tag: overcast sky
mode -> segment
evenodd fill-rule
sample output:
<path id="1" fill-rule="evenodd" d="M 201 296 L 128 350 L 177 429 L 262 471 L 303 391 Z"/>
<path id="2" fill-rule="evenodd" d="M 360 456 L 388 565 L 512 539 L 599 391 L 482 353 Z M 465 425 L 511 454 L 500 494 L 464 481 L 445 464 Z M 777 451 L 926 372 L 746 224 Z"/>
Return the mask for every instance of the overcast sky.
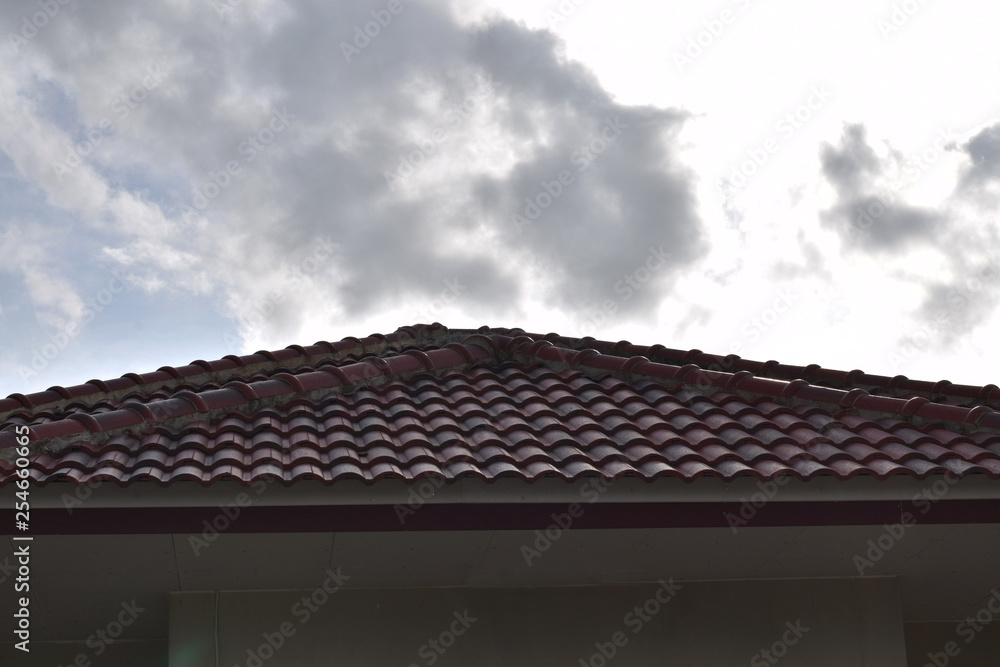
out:
<path id="1" fill-rule="evenodd" d="M 450 327 L 506 326 L 795 363 L 976 384 L 1000 383 L 1000 261 L 997 212 L 1000 195 L 1000 43 L 995 37 L 1000 5 L 979 2 L 731 0 L 701 3 L 650 3 L 643 0 L 285 2 L 268 0 L 179 0 L 158 2 L 44 0 L 0 5 L 0 396 L 264 349 L 392 331 L 402 325 L 438 321 Z"/>

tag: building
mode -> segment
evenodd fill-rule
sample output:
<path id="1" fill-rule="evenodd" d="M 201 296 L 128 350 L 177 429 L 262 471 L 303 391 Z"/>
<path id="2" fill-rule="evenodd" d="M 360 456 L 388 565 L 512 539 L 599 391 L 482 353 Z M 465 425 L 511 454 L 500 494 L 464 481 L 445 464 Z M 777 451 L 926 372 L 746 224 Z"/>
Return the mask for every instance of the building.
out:
<path id="1" fill-rule="evenodd" d="M 438 325 L 416 325 L 393 333 L 223 359 L 0 399 L 0 466 L 5 526 L 15 526 L 18 436 L 27 440 L 31 542 L 9 538 L 0 543 L 3 618 L 18 620 L 17 560 L 29 545 L 31 658 L 16 650 L 11 632 L 0 647 L 3 664 L 213 666 L 410 665 L 615 665 L 952 666 L 997 664 L 1000 646 L 1000 524 L 1000 389 L 751 361 L 702 353 L 500 329 L 450 330 Z"/>

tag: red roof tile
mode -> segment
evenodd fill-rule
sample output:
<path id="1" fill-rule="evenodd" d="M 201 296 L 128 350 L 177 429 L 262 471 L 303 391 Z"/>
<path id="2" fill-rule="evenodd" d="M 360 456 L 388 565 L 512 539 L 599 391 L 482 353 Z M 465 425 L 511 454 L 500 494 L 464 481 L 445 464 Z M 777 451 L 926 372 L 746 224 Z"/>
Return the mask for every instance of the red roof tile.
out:
<path id="1" fill-rule="evenodd" d="M 34 482 L 107 480 L 115 483 L 238 480 L 247 483 L 276 476 L 286 483 L 305 478 L 323 481 L 473 477 L 488 480 L 509 476 L 531 481 L 544 477 L 680 478 L 795 475 L 799 478 L 943 474 L 1000 476 L 1000 388 L 978 387 L 788 365 L 627 343 L 565 338 L 503 329 L 449 330 L 439 325 L 419 325 L 388 334 L 193 363 L 186 366 L 0 399 L 0 485 L 13 480 L 14 427 L 30 429 L 30 477 Z"/>

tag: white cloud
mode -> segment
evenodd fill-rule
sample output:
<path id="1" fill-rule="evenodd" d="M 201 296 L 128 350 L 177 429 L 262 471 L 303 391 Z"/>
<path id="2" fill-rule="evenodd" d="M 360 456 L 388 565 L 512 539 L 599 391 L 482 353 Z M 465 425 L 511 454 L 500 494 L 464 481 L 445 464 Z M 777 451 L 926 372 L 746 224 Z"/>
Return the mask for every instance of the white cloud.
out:
<path id="1" fill-rule="evenodd" d="M 836 362 L 886 364 L 885 355 L 867 348 L 892 346 L 938 313 L 996 249 L 997 140 L 988 92 L 967 72 L 998 61 L 986 16 L 968 26 L 937 6 L 924 7 L 886 41 L 878 30 L 886 9 L 859 2 L 809 9 L 795 2 L 739 3 L 739 16 L 681 73 L 672 56 L 726 7 L 652 6 L 645 2 L 583 3 L 549 32 L 546 11 L 559 3 L 408 3 L 383 26 L 366 26 L 385 2 L 237 2 L 113 2 L 69 4 L 16 53 L 0 53 L 0 147 L 11 176 L 0 183 L 12 203 L 0 217 L 0 229 L 31 219 L 50 232 L 6 267 L 25 293 L 1 292 L 6 323 L 25 298 L 48 328 L 78 317 L 88 286 L 113 265 L 125 266 L 144 295 L 129 297 L 137 320 L 158 309 L 165 295 L 181 294 L 227 318 L 248 347 L 265 347 L 395 328 L 411 317 L 432 317 L 455 327 L 491 323 L 660 342 L 723 351 L 740 342 L 747 357 L 829 354 L 846 340 L 855 342 Z M 997 311 L 997 290 L 989 276 L 912 365 L 981 334 Z M 745 327 L 788 288 L 803 300 L 765 330 Z M 912 164 L 950 127 L 969 128 L 913 177 Z M 863 229 L 856 219 L 888 193 L 895 199 Z M 764 150 L 746 183 L 732 184 L 733 173 Z M 876 319 L 884 330 L 873 345 L 856 333 Z M 20 26 L 21 8 L 0 6 L 0 22 Z M 780 122 L 804 107 L 790 134 Z M 62 174 L 55 166 L 75 157 L 81 162 Z M 928 38 L 955 48 L 925 49 Z"/>

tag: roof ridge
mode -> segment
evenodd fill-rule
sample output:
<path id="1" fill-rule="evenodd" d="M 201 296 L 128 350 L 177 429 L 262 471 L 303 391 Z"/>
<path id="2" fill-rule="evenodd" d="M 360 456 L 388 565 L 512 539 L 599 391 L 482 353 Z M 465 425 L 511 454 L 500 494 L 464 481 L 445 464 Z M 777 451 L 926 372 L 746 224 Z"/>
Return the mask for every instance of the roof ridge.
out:
<path id="1" fill-rule="evenodd" d="M 595 348 L 575 349 L 559 347 L 548 339 L 534 340 L 529 333 L 512 338 L 493 335 L 494 345 L 508 349 L 508 353 L 517 356 L 524 347 L 524 361 L 541 361 L 554 370 L 567 369 L 588 369 L 599 374 L 609 374 L 626 381 L 644 378 L 671 383 L 709 395 L 721 390 L 744 396 L 770 397 L 792 405 L 825 403 L 856 411 L 861 416 L 878 416 L 889 415 L 917 424 L 936 422 L 949 422 L 964 430 L 983 428 L 1000 432 L 1000 412 L 985 405 L 970 407 L 944 404 L 920 396 L 906 398 L 874 395 L 857 386 L 845 389 L 816 385 L 801 377 L 788 380 L 760 375 L 745 369 L 735 372 L 707 369 L 693 363 L 679 365 L 653 361 L 645 355 L 607 355 Z M 994 385 L 988 385 L 988 398 L 1000 392 Z M 696 350 L 685 353 L 685 359 L 702 353 Z M 623 341 L 613 345 L 620 349 L 632 344 Z M 469 339 L 488 338 L 479 334 Z M 861 371 L 850 371 L 848 375 L 861 374 Z M 654 350 L 663 346 L 653 346 L 645 349 Z M 763 362 L 765 367 L 778 362 Z"/>
<path id="2" fill-rule="evenodd" d="M 127 373 L 118 378 L 106 380 L 94 379 L 72 387 L 54 386 L 46 390 L 29 394 L 15 393 L 0 399 L 0 424 L 16 413 L 27 410 L 33 414 L 43 408 L 57 408 L 79 402 L 88 407 L 95 405 L 98 400 L 85 400 L 93 396 L 121 398 L 131 393 L 144 390 L 152 391 L 210 379 L 222 381 L 241 373 L 261 371 L 296 360 L 306 363 L 311 359 L 345 358 L 357 353 L 379 351 L 383 352 L 395 346 L 404 346 L 407 342 L 428 341 L 448 332 L 441 324 L 419 325 L 401 327 L 391 334 L 373 334 L 362 339 L 347 337 L 336 343 L 321 341 L 309 346 L 291 345 L 279 350 L 263 350 L 247 355 L 227 355 L 215 361 L 196 360 L 182 367 L 163 366 L 155 371 L 140 374 Z"/>
<path id="3" fill-rule="evenodd" d="M 802 379 L 812 384 L 817 381 L 833 387 L 866 388 L 889 391 L 902 391 L 930 396 L 942 396 L 995 404 L 993 408 L 1000 409 L 1000 388 L 995 383 L 982 386 L 955 384 L 948 380 L 932 381 L 912 380 L 905 375 L 885 376 L 868 374 L 859 369 L 844 371 L 824 368 L 815 363 L 805 366 L 783 364 L 775 360 L 759 361 L 744 359 L 735 354 L 721 355 L 705 353 L 698 349 L 680 350 L 657 344 L 648 346 L 633 344 L 625 340 L 614 342 L 597 340 L 592 337 L 577 339 L 551 334 L 542 335 L 527 333 L 529 337 L 557 342 L 572 342 L 589 346 L 603 354 L 622 357 L 642 355 L 653 361 L 675 365 L 693 364 L 706 370 L 729 372 L 749 371 L 756 376 L 788 381 Z"/>
<path id="4" fill-rule="evenodd" d="M 219 387 L 200 392 L 182 389 L 165 399 L 143 403 L 131 400 L 118 409 L 99 414 L 73 413 L 62 419 L 28 427 L 29 442 L 45 441 L 31 453 L 53 453 L 74 442 L 102 443 L 135 427 L 146 429 L 159 425 L 175 426 L 197 415 L 216 416 L 227 412 L 238 406 L 265 407 L 286 403 L 291 395 L 327 396 L 332 393 L 351 393 L 360 386 L 377 386 L 389 381 L 423 372 L 462 369 L 490 359 L 490 350 L 483 346 L 476 346 L 478 351 L 456 343 L 450 343 L 428 352 L 413 349 L 389 358 L 369 355 L 352 364 L 312 370 L 297 374 L 282 372 L 265 379 L 248 383 L 241 380 L 232 380 Z M 9 427 L 0 432 L 0 459 L 12 460 L 16 439 L 15 431 Z"/>
<path id="5" fill-rule="evenodd" d="M 220 382 L 251 372 L 261 371 L 295 360 L 307 365 L 311 359 L 342 359 L 361 352 L 382 354 L 394 347 L 404 348 L 407 343 L 430 343 L 436 340 L 456 342 L 472 334 L 523 335 L 533 339 L 569 344 L 575 349 L 584 349 L 587 345 L 604 354 L 614 356 L 645 356 L 653 360 L 679 365 L 692 363 L 706 370 L 730 372 L 749 371 L 756 376 L 784 380 L 817 380 L 834 387 L 864 388 L 921 394 L 928 398 L 944 395 L 966 400 L 973 399 L 1000 410 L 1000 387 L 994 384 L 982 386 L 954 384 L 948 380 L 932 381 L 912 380 L 902 374 L 891 377 L 867 374 L 859 369 L 844 371 L 823 368 L 816 364 L 801 366 L 782 364 L 774 359 L 762 362 L 744 359 L 733 353 L 725 356 L 705 353 L 698 349 L 680 350 L 657 344 L 649 346 L 635 345 L 626 340 L 614 342 L 599 340 L 592 337 L 572 338 L 553 333 L 543 334 L 527 333 L 520 329 L 495 328 L 484 326 L 477 329 L 450 329 L 437 322 L 400 327 L 391 334 L 372 334 L 362 339 L 347 337 L 338 342 L 319 341 L 309 346 L 291 345 L 279 350 L 263 350 L 247 355 L 229 355 L 213 361 L 196 360 L 182 367 L 163 366 L 155 371 L 139 374 L 132 372 L 111 380 L 92 380 L 70 387 L 56 386 L 26 395 L 15 393 L 0 399 L 0 423 L 25 410 L 34 413 L 43 408 L 58 408 L 78 402 L 89 408 L 98 401 L 86 399 L 95 396 L 120 398 L 137 391 L 149 391 L 212 379 Z"/>
<path id="6" fill-rule="evenodd" d="M 72 441 L 103 442 L 134 427 L 150 428 L 157 424 L 176 426 L 199 414 L 210 418 L 244 404 L 256 408 L 285 403 L 292 394 L 307 394 L 314 398 L 332 393 L 350 393 L 360 385 L 377 385 L 421 372 L 451 370 L 490 360 L 501 362 L 514 358 L 523 363 L 541 363 L 553 371 L 579 370 L 599 379 L 608 375 L 627 381 L 643 378 L 712 395 L 721 390 L 743 397 L 766 397 L 788 405 L 827 403 L 869 418 L 890 415 L 915 424 L 949 422 L 966 431 L 980 428 L 1000 431 L 1000 413 L 984 405 L 968 407 L 936 403 L 924 397 L 900 398 L 874 395 L 858 387 L 842 389 L 814 385 L 800 377 L 788 381 L 754 374 L 748 370 L 733 372 L 706 369 L 694 363 L 679 365 L 654 361 L 643 355 L 605 354 L 596 349 L 561 347 L 552 342 L 552 333 L 543 337 L 506 329 L 510 336 L 484 326 L 473 334 L 468 330 L 454 330 L 433 338 L 453 341 L 431 351 L 412 349 L 390 357 L 369 355 L 350 365 L 316 369 L 297 374 L 282 371 L 269 378 L 249 383 L 233 379 L 223 386 L 200 392 L 183 389 L 165 399 L 146 403 L 130 402 L 113 411 L 96 415 L 73 414 L 63 419 L 30 427 L 29 440 L 45 440 L 42 450 L 53 453 Z M 9 431 L 0 433 L 0 457 L 9 458 L 15 435 Z M 632 344 L 619 341 L 611 350 L 619 353 Z M 699 350 L 684 353 L 683 360 L 702 354 Z M 653 346 L 646 349 L 654 355 L 667 349 Z"/>

